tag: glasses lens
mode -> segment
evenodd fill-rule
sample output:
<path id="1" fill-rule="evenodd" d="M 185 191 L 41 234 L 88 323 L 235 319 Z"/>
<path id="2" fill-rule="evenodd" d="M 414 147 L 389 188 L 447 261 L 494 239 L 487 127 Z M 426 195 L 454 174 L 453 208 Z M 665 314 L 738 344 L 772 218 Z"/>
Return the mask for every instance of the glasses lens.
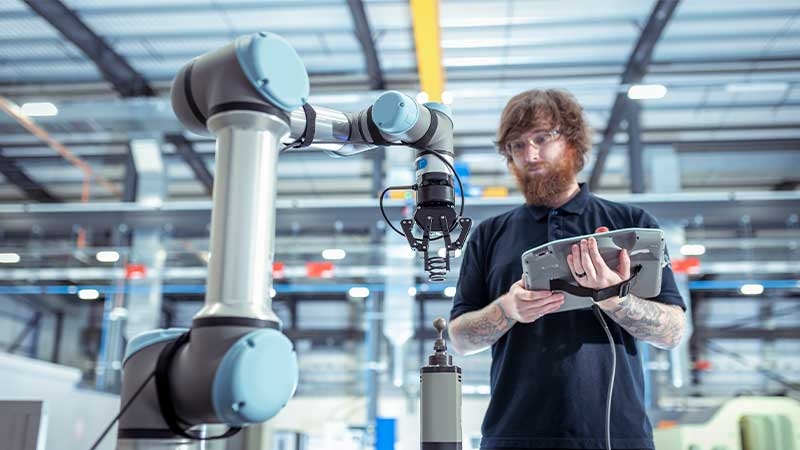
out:
<path id="1" fill-rule="evenodd" d="M 539 132 L 524 138 L 512 140 L 506 144 L 506 150 L 516 156 L 520 155 L 527 150 L 528 145 L 532 145 L 538 149 L 541 149 L 548 144 L 553 141 L 558 134 L 554 132 Z"/>
<path id="2" fill-rule="evenodd" d="M 512 153 L 519 153 L 525 150 L 526 146 L 526 142 L 522 140 L 516 140 L 509 142 L 507 145 L 507 150 Z"/>

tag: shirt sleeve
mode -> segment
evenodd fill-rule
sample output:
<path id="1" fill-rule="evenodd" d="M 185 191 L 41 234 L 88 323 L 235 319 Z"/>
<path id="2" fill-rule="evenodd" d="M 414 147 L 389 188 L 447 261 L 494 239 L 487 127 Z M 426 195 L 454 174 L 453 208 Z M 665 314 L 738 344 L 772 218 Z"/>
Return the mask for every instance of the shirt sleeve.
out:
<path id="1" fill-rule="evenodd" d="M 451 321 L 465 313 L 481 309 L 489 303 L 487 283 L 485 276 L 485 251 L 482 247 L 481 230 L 480 226 L 474 230 L 467 243 L 463 255 L 457 287 L 450 314 Z"/>
<path id="2" fill-rule="evenodd" d="M 686 306 L 677 286 L 674 274 L 672 270 L 667 249 L 665 249 L 664 257 L 667 263 L 662 269 L 661 290 L 658 296 L 648 299 L 662 303 L 667 304 L 680 306 L 685 312 Z M 640 225 L 644 228 L 660 228 L 658 221 L 650 214 L 644 211 Z"/>

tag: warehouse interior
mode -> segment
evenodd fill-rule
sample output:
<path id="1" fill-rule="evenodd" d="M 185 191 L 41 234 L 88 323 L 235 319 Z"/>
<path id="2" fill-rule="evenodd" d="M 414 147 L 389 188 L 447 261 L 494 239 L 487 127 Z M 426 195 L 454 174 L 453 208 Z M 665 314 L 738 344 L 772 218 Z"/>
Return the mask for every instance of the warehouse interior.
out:
<path id="1" fill-rule="evenodd" d="M 137 334 L 159 328 L 190 327 L 207 294 L 216 140 L 188 130 L 176 117 L 169 96 L 174 77 L 188 61 L 262 30 L 282 36 L 296 50 L 309 76 L 311 105 L 358 113 L 391 89 L 421 102 L 440 101 L 453 111 L 454 168 L 462 183 L 456 198 L 476 224 L 525 202 L 495 143 L 500 112 L 510 97 L 529 88 L 569 90 L 582 105 L 593 132 L 593 148 L 579 177 L 597 196 L 642 207 L 659 219 L 687 310 L 689 328 L 678 348 L 663 351 L 642 342 L 646 403 L 658 450 L 755 449 L 800 450 L 800 45 L 800 5 L 794 0 L 729 1 L 717 0 L 529 0 L 0 0 L 0 347 L 0 417 L 37 417 L 37 438 L 41 449 L 88 449 L 119 411 L 126 344 Z M 227 439 L 159 448 L 239 450 L 420 449 L 420 367 L 426 365 L 437 335 L 432 321 L 448 315 L 459 277 L 460 251 L 453 252 L 446 281 L 430 281 L 419 256 L 384 222 L 378 200 L 386 186 L 414 183 L 414 153 L 402 147 L 382 146 L 347 157 L 336 157 L 312 145 L 309 150 L 282 152 L 277 162 L 274 246 L 271 287 L 265 295 L 296 351 L 300 379 L 293 397 L 277 416 Z M 491 352 L 452 356 L 461 370 L 461 430 L 464 449 L 479 448 L 482 418 L 488 404 Z M 410 192 L 394 191 L 385 194 L 385 213 L 396 227 L 415 205 Z M 97 449 L 117 448 L 115 427 Z M 248 374 L 269 383 L 267 373 Z"/>

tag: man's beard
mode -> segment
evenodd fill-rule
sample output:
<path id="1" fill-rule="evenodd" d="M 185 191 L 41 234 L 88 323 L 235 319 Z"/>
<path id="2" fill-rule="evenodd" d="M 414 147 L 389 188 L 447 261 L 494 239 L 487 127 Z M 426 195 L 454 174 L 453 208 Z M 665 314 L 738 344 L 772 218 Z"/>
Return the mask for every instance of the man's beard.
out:
<path id="1" fill-rule="evenodd" d="M 525 168 L 520 170 L 512 161 L 510 168 L 520 190 L 524 194 L 527 205 L 552 206 L 558 196 L 569 189 L 575 181 L 576 172 L 575 155 L 568 152 L 565 157 L 553 163 L 541 161 L 536 164 L 544 166 L 534 173 L 530 172 Z"/>

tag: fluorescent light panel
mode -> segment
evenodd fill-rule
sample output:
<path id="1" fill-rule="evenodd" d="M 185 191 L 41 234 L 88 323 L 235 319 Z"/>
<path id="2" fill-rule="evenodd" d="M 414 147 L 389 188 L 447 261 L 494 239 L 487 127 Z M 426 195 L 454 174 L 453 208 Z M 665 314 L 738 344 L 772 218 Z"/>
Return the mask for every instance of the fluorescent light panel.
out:
<path id="1" fill-rule="evenodd" d="M 764 291 L 764 286 L 760 284 L 745 284 L 740 287 L 740 292 L 745 295 L 761 295 Z"/>
<path id="2" fill-rule="evenodd" d="M 664 97 L 667 93 L 667 89 L 664 85 L 658 84 L 641 85 L 637 84 L 638 85 L 632 85 L 628 90 L 628 97 L 635 100 L 648 99 L 659 99 Z"/>
<path id="3" fill-rule="evenodd" d="M 95 289 L 82 289 L 78 291 L 78 297 L 82 300 L 95 300 L 99 298 L 99 291 Z"/>
<path id="4" fill-rule="evenodd" d="M 334 248 L 329 249 L 322 250 L 322 257 L 327 260 L 343 260 L 346 256 L 346 251 L 342 249 Z"/>
<path id="5" fill-rule="evenodd" d="M 763 92 L 784 92 L 789 88 L 789 84 L 785 82 L 753 82 L 749 83 L 729 83 L 725 85 L 725 91 L 731 93 Z"/>
<path id="6" fill-rule="evenodd" d="M 41 117 L 54 116 L 58 114 L 58 110 L 56 106 L 52 103 L 48 102 L 30 102 L 22 105 L 21 110 L 24 114 L 30 117 Z"/>
<path id="7" fill-rule="evenodd" d="M 21 260 L 20 256 L 16 253 L 0 253 L 0 263 L 7 264 L 12 264 L 17 263 Z"/>
<path id="8" fill-rule="evenodd" d="M 99 251 L 96 255 L 97 261 L 102 262 L 117 262 L 120 258 L 119 253 L 115 251 Z"/>
<path id="9" fill-rule="evenodd" d="M 698 244 L 686 244 L 681 246 L 680 253 L 685 256 L 696 256 L 703 255 L 706 250 L 705 246 Z"/>
<path id="10" fill-rule="evenodd" d="M 365 298 L 369 296 L 370 292 L 368 288 L 366 287 L 355 286 L 355 287 L 350 288 L 348 292 L 348 295 L 353 298 Z"/>

